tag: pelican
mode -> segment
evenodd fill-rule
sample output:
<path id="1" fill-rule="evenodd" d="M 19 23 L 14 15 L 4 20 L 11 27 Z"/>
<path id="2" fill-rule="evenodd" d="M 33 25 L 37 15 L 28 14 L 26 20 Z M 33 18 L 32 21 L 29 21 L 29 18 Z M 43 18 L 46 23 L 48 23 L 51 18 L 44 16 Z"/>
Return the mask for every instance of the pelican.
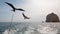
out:
<path id="1" fill-rule="evenodd" d="M 22 14 L 25 20 L 26 19 L 31 19 L 29 17 L 25 16 L 25 14 L 23 12 Z"/>
<path id="2" fill-rule="evenodd" d="M 13 10 L 11 11 L 15 12 L 15 10 L 26 11 L 20 8 L 16 8 L 11 4 L 7 2 L 4 3 L 8 4 Z"/>

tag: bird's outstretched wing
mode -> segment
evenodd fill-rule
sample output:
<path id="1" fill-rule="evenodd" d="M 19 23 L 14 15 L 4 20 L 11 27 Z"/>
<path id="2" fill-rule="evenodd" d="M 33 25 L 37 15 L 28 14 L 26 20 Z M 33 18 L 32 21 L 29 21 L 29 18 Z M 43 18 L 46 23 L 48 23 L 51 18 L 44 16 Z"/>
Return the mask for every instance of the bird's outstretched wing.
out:
<path id="1" fill-rule="evenodd" d="M 21 9 L 17 9 L 15 10 L 26 11 L 22 9 Z"/>
<path id="2" fill-rule="evenodd" d="M 29 17 L 25 16 L 25 14 L 23 12 L 22 14 L 25 20 L 26 19 L 31 19 Z"/>
<path id="3" fill-rule="evenodd" d="M 13 8 L 14 9 L 16 8 L 11 4 L 7 2 L 4 2 Z"/>

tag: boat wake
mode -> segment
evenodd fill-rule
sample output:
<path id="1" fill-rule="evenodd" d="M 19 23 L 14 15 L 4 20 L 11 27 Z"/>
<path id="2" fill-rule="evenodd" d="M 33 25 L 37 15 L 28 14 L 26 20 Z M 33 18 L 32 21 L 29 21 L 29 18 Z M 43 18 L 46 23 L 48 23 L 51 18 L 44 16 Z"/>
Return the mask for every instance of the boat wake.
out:
<path id="1" fill-rule="evenodd" d="M 18 30 L 18 28 L 16 29 L 12 29 L 8 30 L 10 29 L 4 30 L 6 31 L 2 33 L 5 34 L 57 34 L 58 30 L 52 27 L 48 26 L 38 25 L 37 27 L 27 26 L 23 27 L 20 31 L 20 27 Z"/>

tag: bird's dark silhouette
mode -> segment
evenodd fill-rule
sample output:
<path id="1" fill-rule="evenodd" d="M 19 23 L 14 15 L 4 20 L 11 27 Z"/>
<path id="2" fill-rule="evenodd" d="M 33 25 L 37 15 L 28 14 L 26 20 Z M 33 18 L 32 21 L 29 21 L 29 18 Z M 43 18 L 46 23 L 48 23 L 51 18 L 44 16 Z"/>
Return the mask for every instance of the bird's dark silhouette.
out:
<path id="1" fill-rule="evenodd" d="M 26 11 L 20 8 L 19 9 L 14 7 L 13 5 L 7 2 L 4 3 L 8 4 L 11 8 L 12 7 L 13 10 L 11 10 L 15 12 L 15 10 Z"/>
<path id="2" fill-rule="evenodd" d="M 26 19 L 30 19 L 31 18 L 27 17 L 23 12 L 22 14 L 25 20 Z"/>

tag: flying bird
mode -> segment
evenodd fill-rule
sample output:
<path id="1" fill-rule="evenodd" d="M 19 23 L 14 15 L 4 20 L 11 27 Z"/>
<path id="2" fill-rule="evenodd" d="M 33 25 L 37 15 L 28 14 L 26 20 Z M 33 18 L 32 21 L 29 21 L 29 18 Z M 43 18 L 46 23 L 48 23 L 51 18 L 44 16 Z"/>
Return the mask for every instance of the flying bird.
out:
<path id="1" fill-rule="evenodd" d="M 26 19 L 30 19 L 31 18 L 27 17 L 23 12 L 22 14 L 25 20 Z"/>
<path id="2" fill-rule="evenodd" d="M 8 4 L 13 10 L 11 11 L 15 12 L 15 10 L 26 11 L 20 8 L 16 8 L 11 4 L 7 2 L 4 3 Z"/>

